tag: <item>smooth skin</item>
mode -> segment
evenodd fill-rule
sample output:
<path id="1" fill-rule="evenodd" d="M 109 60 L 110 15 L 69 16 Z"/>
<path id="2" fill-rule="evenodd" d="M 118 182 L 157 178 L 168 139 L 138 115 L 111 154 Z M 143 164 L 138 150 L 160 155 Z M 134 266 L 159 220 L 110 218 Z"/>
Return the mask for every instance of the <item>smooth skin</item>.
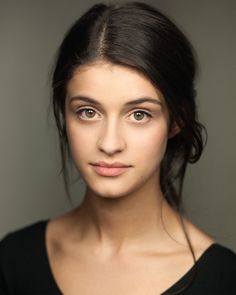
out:
<path id="1" fill-rule="evenodd" d="M 144 75 L 128 67 L 111 64 L 105 61 L 99 61 L 95 63 L 83 66 L 74 72 L 72 79 L 68 83 L 65 110 L 66 125 L 70 151 L 76 167 L 86 184 L 86 192 L 82 204 L 76 209 L 62 216 L 50 221 L 47 227 L 46 240 L 49 261 L 56 283 L 64 295 L 108 295 L 113 294 L 132 295 L 161 294 L 185 274 L 193 266 L 193 259 L 177 215 L 164 199 L 160 187 L 159 177 L 160 173 L 160 165 L 164 155 L 168 139 L 179 132 L 178 126 L 170 126 L 168 112 L 163 96 Z M 197 260 L 214 241 L 184 217 L 184 222 L 195 252 Z M 95 168 L 101 161 L 108 163 L 118 162 L 126 165 L 126 169 L 118 176 L 101 175 Z"/>

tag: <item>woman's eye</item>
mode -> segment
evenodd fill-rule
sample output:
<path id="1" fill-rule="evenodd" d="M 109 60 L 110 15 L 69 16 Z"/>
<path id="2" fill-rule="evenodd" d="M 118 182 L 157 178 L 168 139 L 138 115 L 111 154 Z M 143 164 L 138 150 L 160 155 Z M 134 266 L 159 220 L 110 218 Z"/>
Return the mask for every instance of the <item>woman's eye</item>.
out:
<path id="1" fill-rule="evenodd" d="M 131 115 L 134 119 L 136 121 L 144 121 L 148 120 L 151 116 L 152 115 L 145 111 L 143 111 L 139 110 L 141 111 L 136 111 L 131 114 Z"/>
<path id="2" fill-rule="evenodd" d="M 76 110 L 76 113 L 80 118 L 85 119 L 91 119 L 95 118 L 96 115 L 98 115 L 95 110 L 94 110 L 90 108 L 85 108 L 81 109 L 80 108 L 77 112 Z"/>

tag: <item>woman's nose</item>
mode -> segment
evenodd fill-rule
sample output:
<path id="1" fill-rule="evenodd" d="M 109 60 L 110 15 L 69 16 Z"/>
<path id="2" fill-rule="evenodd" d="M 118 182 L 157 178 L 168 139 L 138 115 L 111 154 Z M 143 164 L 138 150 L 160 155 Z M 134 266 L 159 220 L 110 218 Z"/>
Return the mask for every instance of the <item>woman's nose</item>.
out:
<path id="1" fill-rule="evenodd" d="M 112 155 L 120 152 L 124 150 L 126 146 L 125 140 L 123 136 L 122 137 L 121 127 L 119 123 L 120 122 L 116 122 L 112 121 L 114 122 L 104 122 L 104 126 L 102 126 L 102 129 L 99 136 L 97 144 L 99 150 L 107 154 L 108 155 Z"/>

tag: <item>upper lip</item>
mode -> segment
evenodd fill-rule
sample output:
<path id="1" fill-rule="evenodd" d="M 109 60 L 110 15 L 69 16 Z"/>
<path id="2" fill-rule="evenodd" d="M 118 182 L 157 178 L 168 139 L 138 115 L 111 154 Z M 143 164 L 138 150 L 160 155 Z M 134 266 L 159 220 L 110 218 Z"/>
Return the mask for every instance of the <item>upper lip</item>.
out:
<path id="1" fill-rule="evenodd" d="M 108 163 L 103 161 L 99 161 L 99 162 L 92 163 L 92 165 L 97 166 L 99 166 L 109 168 L 117 168 L 126 167 L 130 167 L 130 165 L 128 165 L 118 162 Z"/>

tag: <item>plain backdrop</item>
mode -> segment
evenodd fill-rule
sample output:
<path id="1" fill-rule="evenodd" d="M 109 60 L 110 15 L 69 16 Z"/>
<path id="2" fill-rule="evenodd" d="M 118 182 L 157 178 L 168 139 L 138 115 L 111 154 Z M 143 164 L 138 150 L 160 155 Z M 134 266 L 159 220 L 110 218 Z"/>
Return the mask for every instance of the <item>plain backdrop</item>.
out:
<path id="1" fill-rule="evenodd" d="M 71 0 L 50 1 L 14 0 L 5 1 L 0 0 L 0 137 L 0 238 L 7 233 L 39 220 L 51 218 L 72 208 L 65 194 L 62 179 L 59 175 L 60 167 L 60 158 L 55 125 L 50 107 L 50 75 L 57 48 L 69 26 L 96 1 L 89 0 L 85 1 Z M 184 200 L 189 216 L 193 222 L 224 245 L 236 250 L 236 210 L 235 168 L 236 134 L 235 130 L 236 124 L 236 62 L 235 58 L 236 46 L 235 40 L 236 22 L 236 1 L 232 0 L 166 0 L 164 1 L 146 1 L 159 8 L 173 19 L 190 39 L 197 53 L 200 67 L 197 83 L 198 92 L 197 101 L 201 120 L 207 127 L 209 139 L 201 160 L 188 168 L 184 192 Z M 78 204 L 83 194 L 83 183 L 78 183 L 72 187 L 74 204 Z"/>

